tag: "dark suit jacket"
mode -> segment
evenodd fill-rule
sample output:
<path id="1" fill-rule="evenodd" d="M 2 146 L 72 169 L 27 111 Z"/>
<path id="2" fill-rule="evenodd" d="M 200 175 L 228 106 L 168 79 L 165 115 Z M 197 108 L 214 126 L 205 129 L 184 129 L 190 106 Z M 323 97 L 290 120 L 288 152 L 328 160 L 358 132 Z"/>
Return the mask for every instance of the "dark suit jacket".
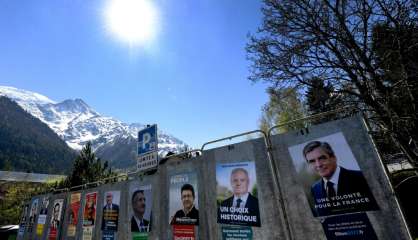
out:
<path id="1" fill-rule="evenodd" d="M 242 215 L 252 216 L 256 216 L 257 220 L 256 223 L 252 223 L 248 224 L 248 222 L 242 221 L 223 221 L 219 219 L 219 215 L 220 213 L 218 211 L 218 222 L 223 223 L 227 223 L 243 225 L 260 226 L 260 221 L 259 206 L 258 199 L 249 193 L 245 206 L 248 210 L 248 213 L 243 213 Z M 221 204 L 222 207 L 228 207 L 228 208 L 233 206 L 233 200 L 234 196 L 231 196 L 231 197 L 223 201 Z M 233 213 L 236 214 L 241 214 L 239 213 Z"/>
<path id="2" fill-rule="evenodd" d="M 102 217 L 102 224 L 101 229 L 104 230 L 117 230 L 118 220 L 115 221 L 115 223 L 116 227 L 110 227 L 110 229 L 108 229 L 107 222 L 110 222 L 114 220 L 107 220 L 103 217 L 105 217 L 105 211 L 107 211 L 107 206 L 106 204 L 103 208 Z M 113 210 L 117 212 L 118 215 L 119 213 L 119 206 L 116 204 L 112 204 L 112 206 L 111 210 Z"/>
<path id="3" fill-rule="evenodd" d="M 331 204 L 336 201 L 330 199 L 331 207 L 319 207 L 315 208 L 317 216 L 323 216 L 353 212 L 374 210 L 378 210 L 377 204 L 369 188 L 366 180 L 361 172 L 362 171 L 350 170 L 340 167 L 340 173 L 338 181 L 338 187 L 337 196 L 341 196 L 359 193 L 361 194 L 361 197 L 347 198 L 336 200 L 340 203 L 343 201 L 352 200 L 363 198 L 368 198 L 370 202 L 352 204 Z M 320 203 L 319 199 L 323 199 L 327 197 L 324 185 L 325 184 L 322 178 L 316 182 L 312 186 L 311 191 L 314 198 L 315 204 Z"/>
<path id="4" fill-rule="evenodd" d="M 111 210 L 117 210 L 115 211 L 119 212 L 119 206 L 116 204 L 112 204 L 112 206 Z M 103 208 L 103 211 L 106 210 L 107 206 L 106 204 Z"/>
<path id="5" fill-rule="evenodd" d="M 170 223 L 171 225 L 175 224 L 182 225 L 199 225 L 199 212 L 194 206 L 186 216 L 183 210 L 183 209 L 178 210 L 175 214 Z"/>
<path id="6" fill-rule="evenodd" d="M 131 218 L 131 232 L 141 232 L 139 228 L 135 219 L 133 215 Z M 151 226 L 149 221 L 145 219 L 143 219 L 144 226 L 145 228 L 148 227 L 148 231 L 150 232 L 151 230 Z M 146 232 L 147 231 L 142 231 L 142 232 Z"/>

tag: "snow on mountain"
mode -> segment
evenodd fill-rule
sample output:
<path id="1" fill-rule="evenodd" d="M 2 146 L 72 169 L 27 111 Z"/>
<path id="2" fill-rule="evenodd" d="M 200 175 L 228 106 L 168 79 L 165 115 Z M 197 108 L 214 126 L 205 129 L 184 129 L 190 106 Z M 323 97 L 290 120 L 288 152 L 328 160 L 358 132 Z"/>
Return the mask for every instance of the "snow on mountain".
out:
<path id="1" fill-rule="evenodd" d="M 19 104 L 25 110 L 45 123 L 58 134 L 61 138 L 65 140 L 70 147 L 77 150 L 81 149 L 87 141 L 91 141 L 94 149 L 107 146 L 111 146 L 122 139 L 129 139 L 129 142 L 136 139 L 138 131 L 146 126 L 139 123 L 127 124 L 111 117 L 102 116 L 80 99 L 71 99 L 60 102 L 56 102 L 43 95 L 29 91 L 5 86 L 0 86 L 0 94 L 9 97 Z M 187 146 L 184 142 L 159 130 L 159 144 L 160 154 L 170 151 L 177 152 Z"/>

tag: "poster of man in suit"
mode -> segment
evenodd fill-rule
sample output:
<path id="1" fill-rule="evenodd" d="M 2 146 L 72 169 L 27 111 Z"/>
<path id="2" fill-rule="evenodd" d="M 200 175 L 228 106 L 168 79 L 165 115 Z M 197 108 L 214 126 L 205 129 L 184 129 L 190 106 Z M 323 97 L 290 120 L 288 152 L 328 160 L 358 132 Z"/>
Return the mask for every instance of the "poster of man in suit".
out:
<path id="1" fill-rule="evenodd" d="M 130 195 L 129 200 L 128 216 L 130 219 L 130 227 L 132 239 L 141 239 L 140 236 L 144 236 L 151 232 L 152 228 L 152 205 L 153 207 L 152 189 L 150 184 L 141 184 L 137 181 L 133 181 L 130 185 L 129 190 Z"/>
<path id="2" fill-rule="evenodd" d="M 355 212 L 377 210 L 379 209 L 375 199 L 368 185 L 365 177 L 360 169 L 351 149 L 342 133 L 340 132 L 334 134 L 315 139 L 289 147 L 289 152 L 295 166 L 299 180 L 302 184 L 307 195 L 313 213 L 315 217 L 343 214 Z"/>
<path id="3" fill-rule="evenodd" d="M 255 167 L 255 163 L 251 161 L 246 162 L 226 163 L 217 163 L 216 168 L 217 194 L 218 216 L 218 223 L 251 226 L 259 226 L 261 225 L 257 192 L 257 185 Z"/>
<path id="4" fill-rule="evenodd" d="M 54 240 L 59 238 L 59 236 L 61 225 L 61 218 L 63 207 L 64 199 L 57 199 L 55 200 L 54 200 L 52 208 L 52 214 L 50 222 L 50 228 L 48 238 L 50 240 Z"/>
<path id="5" fill-rule="evenodd" d="M 120 191 L 107 191 L 104 195 L 103 209 L 102 218 L 102 224 L 101 229 L 104 231 L 117 231 L 118 229 L 119 210 L 120 198 Z"/>

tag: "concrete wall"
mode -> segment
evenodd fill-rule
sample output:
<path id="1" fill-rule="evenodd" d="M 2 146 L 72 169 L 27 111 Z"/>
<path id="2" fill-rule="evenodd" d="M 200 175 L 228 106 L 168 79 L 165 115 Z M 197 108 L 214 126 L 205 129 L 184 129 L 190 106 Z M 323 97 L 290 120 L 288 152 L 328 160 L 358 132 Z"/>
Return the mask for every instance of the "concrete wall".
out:
<path id="1" fill-rule="evenodd" d="M 295 167 L 292 162 L 288 147 L 338 132 L 343 133 L 373 193 L 377 200 L 380 210 L 367 213 L 373 227 L 379 239 L 408 239 L 408 235 L 392 191 L 371 141 L 361 120 L 355 118 L 327 123 L 309 128 L 309 134 L 305 131 L 295 131 L 284 134 L 276 135 L 271 138 L 273 163 L 269 161 L 266 147 L 263 137 L 223 147 L 207 150 L 200 156 L 185 160 L 173 159 L 159 166 L 158 170 L 154 175 L 136 176 L 126 181 L 104 185 L 94 188 L 81 191 L 81 202 L 77 230 L 75 238 L 67 238 L 68 217 L 70 206 L 70 193 L 51 195 L 46 228 L 43 235 L 43 239 L 47 239 L 53 203 L 55 199 L 65 198 L 65 210 L 62 227 L 60 234 L 60 239 L 82 239 L 82 224 L 85 195 L 90 192 L 98 191 L 97 202 L 96 221 L 93 239 L 102 239 L 101 227 L 104 192 L 114 190 L 121 191 L 118 230 L 115 239 L 131 239 L 130 230 L 130 217 L 131 197 L 128 188 L 133 181 L 141 185 L 152 185 L 153 206 L 152 211 L 152 230 L 148 239 L 172 239 L 172 229 L 169 223 L 169 179 L 171 175 L 188 172 L 193 172 L 197 173 L 198 199 L 200 225 L 195 227 L 197 239 L 222 239 L 221 229 L 222 225 L 217 223 L 216 184 L 216 164 L 254 161 L 256 170 L 261 222 L 261 227 L 252 227 L 253 239 L 326 239 L 325 235 L 320 222 L 321 218 L 315 218 L 311 212 L 305 192 L 298 181 Z M 274 170 L 278 173 L 279 187 L 275 183 Z M 31 239 L 27 233 L 24 239 Z M 35 228 L 33 234 L 37 233 Z"/>
<path id="2" fill-rule="evenodd" d="M 356 159 L 381 210 L 366 212 L 369 218 L 379 240 L 380 239 L 409 239 L 409 237 L 395 198 L 394 193 L 390 187 L 389 183 L 372 142 L 368 135 L 365 126 L 360 118 L 355 117 L 314 126 L 309 128 L 308 131 L 294 131 L 274 136 L 271 138 L 273 150 L 273 156 L 279 175 L 280 183 L 284 192 L 284 200 L 288 215 L 293 237 L 295 239 L 310 239 L 313 235 L 317 239 L 326 239 L 320 223 L 320 218 L 314 218 L 309 206 L 306 195 L 297 179 L 296 170 L 292 162 L 288 147 L 299 144 L 339 132 L 342 132 Z"/>

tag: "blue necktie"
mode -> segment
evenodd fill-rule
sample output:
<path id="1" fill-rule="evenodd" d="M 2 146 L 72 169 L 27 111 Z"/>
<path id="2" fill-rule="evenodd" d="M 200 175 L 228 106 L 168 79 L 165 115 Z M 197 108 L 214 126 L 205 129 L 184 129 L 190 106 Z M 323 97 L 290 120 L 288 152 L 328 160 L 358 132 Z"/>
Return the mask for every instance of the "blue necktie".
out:
<path id="1" fill-rule="evenodd" d="M 335 197 L 336 195 L 336 194 L 335 190 L 333 186 L 334 186 L 334 183 L 330 182 L 332 181 L 327 181 L 327 196 L 328 198 Z"/>
<path id="2" fill-rule="evenodd" d="M 236 208 L 239 208 L 242 201 L 239 197 L 236 201 Z"/>

